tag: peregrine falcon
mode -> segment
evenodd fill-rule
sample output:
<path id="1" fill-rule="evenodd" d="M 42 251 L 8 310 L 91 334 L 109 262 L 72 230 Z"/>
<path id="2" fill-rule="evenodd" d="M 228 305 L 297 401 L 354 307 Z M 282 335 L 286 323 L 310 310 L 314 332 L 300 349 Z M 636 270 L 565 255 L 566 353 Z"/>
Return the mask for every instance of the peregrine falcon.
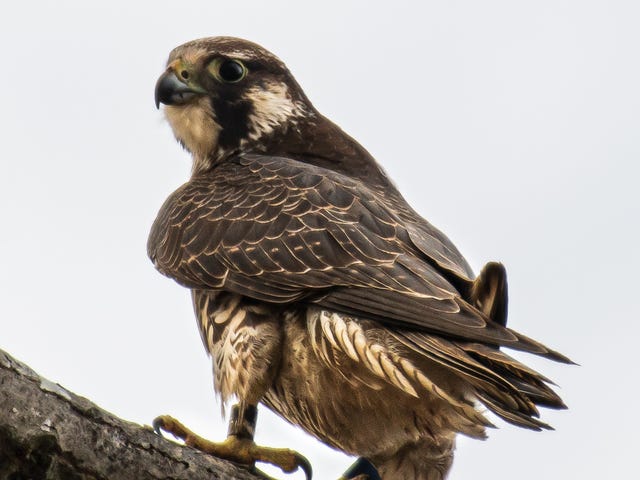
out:
<path id="1" fill-rule="evenodd" d="M 301 466 L 310 478 L 310 464 L 295 451 L 257 446 L 252 437 L 259 402 L 329 446 L 373 464 L 382 479 L 433 480 L 445 478 L 452 462 L 455 439 L 458 434 L 482 439 L 491 424 L 484 414 L 487 409 L 512 424 L 535 430 L 550 428 L 539 419 L 538 407 L 566 408 L 545 377 L 503 352 L 504 346 L 570 364 L 569 358 L 507 327 L 507 280 L 503 265 L 489 262 L 477 277 L 452 242 L 411 207 L 368 151 L 316 110 L 283 62 L 260 46 L 237 38 L 215 37 L 191 41 L 174 49 L 155 89 L 156 106 L 162 105 L 177 141 L 194 157 L 191 178 L 167 199 L 153 224 L 148 243 L 148 254 L 160 272 L 190 289 L 202 341 L 212 360 L 214 385 L 223 402 L 235 400 L 227 441 L 216 443 L 203 440 L 170 416 L 157 417 L 154 425 L 183 439 L 189 445 L 243 463 L 270 462 L 289 472 Z"/>

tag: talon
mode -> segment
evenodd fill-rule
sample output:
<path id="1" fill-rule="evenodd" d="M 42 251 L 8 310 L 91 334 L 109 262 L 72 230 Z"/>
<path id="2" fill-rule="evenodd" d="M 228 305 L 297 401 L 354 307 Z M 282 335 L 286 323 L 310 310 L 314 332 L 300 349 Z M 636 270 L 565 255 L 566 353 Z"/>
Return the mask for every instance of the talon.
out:
<path id="1" fill-rule="evenodd" d="M 313 474 L 310 462 L 303 456 L 296 451 L 284 448 L 272 448 L 259 446 L 252 442 L 248 454 L 254 462 L 268 463 L 277 466 L 285 473 L 292 473 L 301 468 L 305 474 L 306 480 L 311 480 Z"/>
<path id="2" fill-rule="evenodd" d="M 312 467 L 309 461 L 305 457 L 298 453 L 294 451 L 294 456 L 297 463 L 297 467 L 302 469 L 305 474 L 306 480 L 312 480 L 313 473 L 312 471 Z"/>
<path id="3" fill-rule="evenodd" d="M 340 478 L 339 480 L 381 480 L 379 475 L 374 465 L 368 460 L 361 457 L 356 460 Z"/>
<path id="4" fill-rule="evenodd" d="M 188 443 L 188 437 L 193 434 L 187 428 L 174 418 L 168 415 L 162 415 L 155 418 L 152 423 L 152 427 L 156 433 L 164 438 L 162 431 L 172 434 L 175 437 Z"/>
<path id="5" fill-rule="evenodd" d="M 152 427 L 155 433 L 160 436 L 164 438 L 162 431 L 164 424 L 163 418 L 164 417 L 160 416 L 155 418 L 152 422 Z"/>

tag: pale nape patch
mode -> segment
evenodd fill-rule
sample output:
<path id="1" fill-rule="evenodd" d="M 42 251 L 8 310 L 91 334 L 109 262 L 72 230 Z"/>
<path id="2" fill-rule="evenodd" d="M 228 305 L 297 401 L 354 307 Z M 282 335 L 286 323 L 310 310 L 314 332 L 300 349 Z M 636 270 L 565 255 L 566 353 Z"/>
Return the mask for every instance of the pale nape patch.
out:
<path id="1" fill-rule="evenodd" d="M 252 111 L 249 116 L 249 135 L 248 139 L 243 139 L 240 146 L 243 147 L 249 142 L 258 140 L 262 137 L 270 134 L 279 126 L 286 123 L 294 126 L 297 118 L 305 116 L 307 113 L 305 105 L 299 101 L 294 101 L 291 97 L 286 84 L 282 83 L 269 83 L 264 86 L 258 87 L 251 87 L 244 96 L 252 105 Z"/>
<path id="2" fill-rule="evenodd" d="M 202 97 L 191 103 L 179 106 L 166 106 L 165 114 L 177 140 L 193 155 L 193 173 L 204 171 L 210 167 L 210 155 L 217 147 L 221 127 L 217 122 L 213 111 L 207 97 Z"/>

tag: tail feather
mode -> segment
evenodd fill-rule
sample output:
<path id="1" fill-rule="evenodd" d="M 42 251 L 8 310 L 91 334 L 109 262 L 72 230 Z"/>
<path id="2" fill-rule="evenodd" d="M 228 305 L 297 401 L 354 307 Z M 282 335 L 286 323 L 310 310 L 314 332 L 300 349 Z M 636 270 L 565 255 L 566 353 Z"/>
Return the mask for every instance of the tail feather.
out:
<path id="1" fill-rule="evenodd" d="M 494 413 L 509 422 L 527 428 L 536 430 L 549 429 L 548 425 L 538 419 L 539 415 L 538 406 L 558 409 L 567 408 L 561 399 L 549 386 L 552 382 L 544 376 L 494 347 L 476 343 L 461 343 L 415 332 L 402 331 L 392 333 L 398 340 L 416 352 L 446 367 L 473 387 L 475 397 Z"/>
<path id="2" fill-rule="evenodd" d="M 491 397 L 483 395 L 478 395 L 479 400 L 485 405 L 494 413 L 506 421 L 521 427 L 538 431 L 545 430 L 553 430 L 553 427 L 541 421 L 534 417 L 519 411 L 510 409 L 501 404 Z"/>
<path id="3" fill-rule="evenodd" d="M 465 351 L 476 360 L 507 380 L 523 394 L 532 400 L 534 404 L 555 409 L 563 409 L 567 408 L 560 396 L 548 386 L 555 385 L 551 380 L 501 351 L 476 343 L 461 346 Z"/>

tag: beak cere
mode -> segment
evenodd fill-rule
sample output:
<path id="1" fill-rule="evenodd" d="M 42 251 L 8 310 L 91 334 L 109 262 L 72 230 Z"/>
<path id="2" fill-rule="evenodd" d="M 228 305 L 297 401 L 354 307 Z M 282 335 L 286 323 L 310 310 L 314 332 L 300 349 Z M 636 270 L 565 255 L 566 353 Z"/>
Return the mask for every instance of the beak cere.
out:
<path id="1" fill-rule="evenodd" d="M 155 94 L 155 103 L 157 108 L 159 108 L 160 103 L 167 105 L 182 105 L 192 98 L 200 92 L 186 84 L 177 77 L 174 71 L 170 68 L 161 75 L 156 83 Z"/>

